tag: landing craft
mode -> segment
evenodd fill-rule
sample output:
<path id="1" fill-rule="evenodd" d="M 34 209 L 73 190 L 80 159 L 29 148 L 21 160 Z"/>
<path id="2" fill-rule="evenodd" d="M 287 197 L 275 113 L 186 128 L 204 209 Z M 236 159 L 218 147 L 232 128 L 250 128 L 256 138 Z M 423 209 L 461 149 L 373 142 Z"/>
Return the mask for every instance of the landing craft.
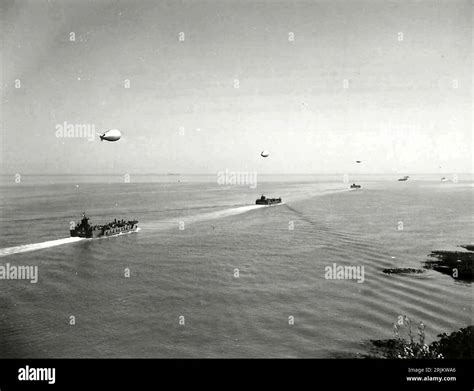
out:
<path id="1" fill-rule="evenodd" d="M 280 198 L 267 198 L 263 195 L 258 199 L 256 201 L 256 205 L 267 205 L 278 204 L 282 202 L 281 196 Z"/>
<path id="2" fill-rule="evenodd" d="M 102 142 L 104 140 L 112 142 L 117 141 L 121 138 L 121 133 L 119 130 L 115 129 L 112 129 L 107 131 L 102 134 L 97 133 L 97 134 Z"/>
<path id="3" fill-rule="evenodd" d="M 71 237 L 94 238 L 105 236 L 111 236 L 123 233 L 137 232 L 138 228 L 138 220 L 120 220 L 114 219 L 114 221 L 101 225 L 93 225 L 89 224 L 89 218 L 83 213 L 80 223 L 71 222 L 70 227 L 70 233 Z"/>

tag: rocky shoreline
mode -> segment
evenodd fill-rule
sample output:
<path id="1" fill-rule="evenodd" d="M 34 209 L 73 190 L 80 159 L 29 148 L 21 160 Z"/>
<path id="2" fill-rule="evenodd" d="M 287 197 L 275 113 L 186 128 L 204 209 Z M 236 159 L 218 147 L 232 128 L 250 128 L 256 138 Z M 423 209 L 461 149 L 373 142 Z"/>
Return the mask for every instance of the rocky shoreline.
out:
<path id="1" fill-rule="evenodd" d="M 395 338 L 383 340 L 370 340 L 370 346 L 369 353 L 361 356 L 361 358 L 415 359 L 417 358 L 438 359 L 472 359 L 474 356 L 474 326 L 471 325 L 449 334 L 444 333 L 439 335 L 437 340 L 429 344 L 424 344 L 424 338 L 419 341 L 411 340 L 403 338 Z"/>
<path id="2" fill-rule="evenodd" d="M 369 358 L 410 359 L 414 358 L 437 359 L 474 359 L 474 326 L 469 325 L 454 332 L 449 335 L 445 333 L 438 335 L 438 339 L 429 344 L 425 344 L 424 324 L 419 322 L 416 332 L 412 329 L 412 325 L 408 317 L 403 317 L 402 321 L 394 325 L 395 338 L 369 341 L 369 352 L 358 357 Z M 455 280 L 470 284 L 473 280 L 474 244 L 457 245 L 454 249 L 434 250 L 428 255 L 429 259 L 425 261 L 422 269 L 412 268 L 387 268 L 382 271 L 386 274 L 421 274 L 430 269 L 450 276 Z M 405 336 L 400 333 L 404 328 Z M 418 341 L 415 335 L 419 336 Z"/>
<path id="3" fill-rule="evenodd" d="M 463 251 L 435 250 L 429 254 L 430 259 L 425 262 L 424 268 L 428 269 L 432 269 L 441 273 L 449 275 L 455 279 L 472 282 L 473 280 L 474 245 L 462 245 L 458 247 L 466 249 Z"/>

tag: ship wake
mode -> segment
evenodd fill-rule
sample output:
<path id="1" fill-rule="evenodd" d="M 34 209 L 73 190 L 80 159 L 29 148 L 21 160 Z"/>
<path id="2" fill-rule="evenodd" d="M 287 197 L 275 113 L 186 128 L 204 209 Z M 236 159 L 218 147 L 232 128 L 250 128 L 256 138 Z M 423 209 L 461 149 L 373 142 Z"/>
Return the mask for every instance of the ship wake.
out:
<path id="1" fill-rule="evenodd" d="M 249 205 L 216 211 L 183 217 L 181 218 L 175 218 L 171 220 L 164 220 L 153 222 L 148 222 L 141 225 L 144 230 L 150 230 L 169 229 L 178 226 L 180 221 L 181 221 L 187 224 L 223 218 L 237 215 L 249 212 L 253 210 L 264 208 L 273 207 L 285 204 L 283 203 L 279 204 L 273 205 Z"/>
<path id="2" fill-rule="evenodd" d="M 37 243 L 22 245 L 6 248 L 0 249 L 0 257 L 22 253 L 44 249 L 72 243 L 84 240 L 84 238 L 76 237 L 70 237 L 54 240 Z"/>

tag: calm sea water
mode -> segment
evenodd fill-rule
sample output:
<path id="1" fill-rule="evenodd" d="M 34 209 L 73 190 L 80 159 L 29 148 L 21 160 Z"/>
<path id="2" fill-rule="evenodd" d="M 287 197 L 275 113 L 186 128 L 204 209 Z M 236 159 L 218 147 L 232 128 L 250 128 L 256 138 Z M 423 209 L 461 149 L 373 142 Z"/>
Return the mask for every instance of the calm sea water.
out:
<path id="1" fill-rule="evenodd" d="M 385 275 L 382 270 L 389 267 L 421 267 L 432 250 L 473 242 L 473 178 L 460 178 L 456 184 L 425 176 L 398 183 L 395 177 L 368 176 L 360 179 L 363 189 L 350 192 L 340 176 L 270 176 L 260 179 L 256 190 L 245 186 L 218 186 L 215 177 L 183 177 L 170 176 L 132 178 L 129 184 L 119 177 L 25 177 L 18 185 L 3 177 L 0 199 L 0 265 L 37 265 L 39 282 L 0 280 L 0 357 L 351 357 L 366 351 L 368 339 L 392 338 L 392 325 L 400 314 L 425 323 L 428 342 L 441 332 L 451 332 L 472 323 L 472 286 L 433 271 L 418 275 Z M 80 218 L 84 210 L 95 224 L 115 218 L 140 219 L 141 231 L 106 239 L 50 242 L 68 237 L 69 222 Z M 325 267 L 333 264 L 365 266 L 365 281 L 325 279 Z M 253 202 L 261 193 L 283 197 L 284 205 L 257 208 Z M 130 278 L 123 276 L 126 268 L 130 269 Z M 70 315 L 75 317 L 75 325 L 70 325 Z M 289 324 L 289 316 L 294 316 L 294 325 Z M 404 230 L 396 229 L 401 220 Z M 184 325 L 179 324 L 180 316 L 184 316 Z"/>

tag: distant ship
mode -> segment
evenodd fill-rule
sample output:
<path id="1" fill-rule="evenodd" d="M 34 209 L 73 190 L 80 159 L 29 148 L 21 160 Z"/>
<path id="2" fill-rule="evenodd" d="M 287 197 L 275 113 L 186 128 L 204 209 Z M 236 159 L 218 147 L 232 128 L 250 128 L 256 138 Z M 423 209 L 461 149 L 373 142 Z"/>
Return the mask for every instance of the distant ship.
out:
<path id="1" fill-rule="evenodd" d="M 96 238 L 106 236 L 111 236 L 116 235 L 121 233 L 125 233 L 137 231 L 138 227 L 138 220 L 131 220 L 127 221 L 114 219 L 115 220 L 111 222 L 103 225 L 89 225 L 89 218 L 83 213 L 81 221 L 79 224 L 74 224 L 70 231 L 71 237 Z"/>
<path id="2" fill-rule="evenodd" d="M 398 181 L 407 181 L 409 178 L 409 176 L 405 176 L 402 178 L 398 179 Z"/>
<path id="3" fill-rule="evenodd" d="M 282 202 L 282 199 L 280 198 L 267 198 L 263 195 L 258 199 L 256 200 L 256 204 L 259 205 L 265 205 L 278 204 Z"/>
<path id="4" fill-rule="evenodd" d="M 444 181 L 448 181 L 449 180 L 445 177 L 443 177 L 442 176 L 441 181 L 446 182 Z"/>
<path id="5" fill-rule="evenodd" d="M 356 189 L 361 188 L 361 185 L 358 185 L 354 183 L 349 187 L 352 189 Z"/>

